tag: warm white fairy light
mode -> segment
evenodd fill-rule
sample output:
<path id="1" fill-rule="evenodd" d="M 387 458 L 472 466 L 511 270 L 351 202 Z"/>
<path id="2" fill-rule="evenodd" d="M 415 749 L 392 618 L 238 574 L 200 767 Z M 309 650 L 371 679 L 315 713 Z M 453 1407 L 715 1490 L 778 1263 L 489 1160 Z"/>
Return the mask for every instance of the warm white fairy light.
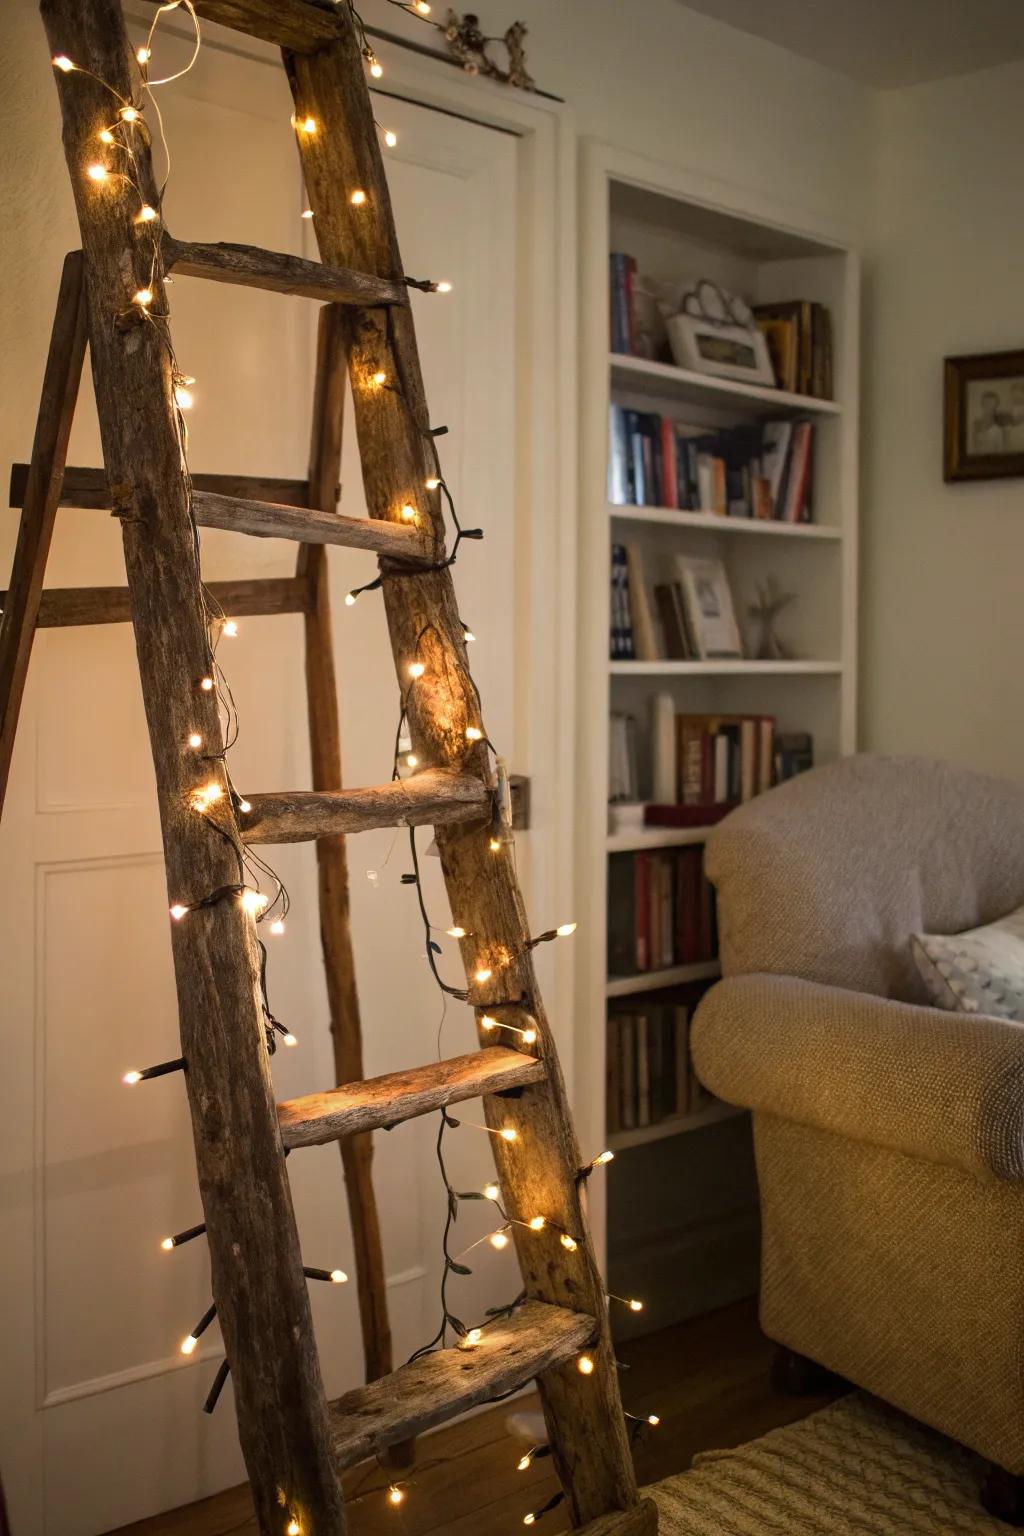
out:
<path id="1" fill-rule="evenodd" d="M 98 137 L 103 144 L 107 145 L 111 145 L 115 143 L 115 137 L 112 131 L 108 127 L 99 131 Z"/>
<path id="2" fill-rule="evenodd" d="M 408 668 L 409 674 L 414 680 L 422 677 L 426 670 L 425 664 L 421 662 L 415 662 L 410 664 Z"/>
<path id="3" fill-rule="evenodd" d="M 533 1460 L 533 1452 L 531 1451 L 523 1455 L 517 1464 L 517 1470 L 522 1471 L 528 1470 L 532 1464 Z"/>
<path id="4" fill-rule="evenodd" d="M 141 46 L 137 49 L 136 58 L 140 65 L 145 65 L 151 60 L 151 50 L 145 46 Z"/>
<path id="5" fill-rule="evenodd" d="M 483 739 L 483 732 L 479 727 L 473 726 L 466 727 L 465 735 L 467 739 L 472 742 L 477 742 Z"/>
<path id="6" fill-rule="evenodd" d="M 594 1360 L 588 1355 L 581 1355 L 576 1362 L 578 1371 L 585 1376 L 592 1374 L 595 1368 Z"/>
<path id="7" fill-rule="evenodd" d="M 367 201 L 367 193 L 361 189 L 355 189 L 350 196 L 350 203 L 354 206 L 359 207 L 365 205 Z"/>
<path id="8" fill-rule="evenodd" d="M 205 676 L 200 681 L 199 687 L 205 692 L 209 692 L 213 690 L 215 685 L 213 680 L 210 676 Z"/>
<path id="9" fill-rule="evenodd" d="M 347 1282 L 348 1278 L 347 1274 L 343 1270 L 335 1268 L 330 1273 L 330 1279 L 332 1283 L 339 1284 Z"/>
<path id="10" fill-rule="evenodd" d="M 127 105 L 119 110 L 119 116 L 124 122 L 131 123 L 137 121 L 141 115 L 137 108 L 131 105 Z"/>
<path id="11" fill-rule="evenodd" d="M 51 62 L 54 67 L 66 73 L 74 71 L 77 67 L 66 55 L 59 55 L 52 58 Z"/>
<path id="12" fill-rule="evenodd" d="M 145 308 L 151 305 L 153 301 L 153 292 L 148 288 L 143 288 L 136 291 L 133 297 L 133 302 L 141 308 Z"/>
<path id="13" fill-rule="evenodd" d="M 578 1243 L 569 1233 L 562 1233 L 560 1236 L 560 1244 L 569 1252 L 577 1251 Z"/>
<path id="14" fill-rule="evenodd" d="M 432 476 L 433 477 L 428 477 L 425 483 L 426 488 L 431 491 L 438 489 L 441 483 L 440 477 Z"/>
<path id="15" fill-rule="evenodd" d="M 416 510 L 412 505 L 407 503 L 401 509 L 401 516 L 404 521 L 409 522 L 415 521 L 416 517 Z"/>
<path id="16" fill-rule="evenodd" d="M 464 1349 L 471 1349 L 480 1343 L 483 1338 L 483 1330 L 477 1326 L 468 1330 L 460 1341 L 460 1347 Z"/>
<path id="17" fill-rule="evenodd" d="M 492 977 L 492 969 L 485 967 L 481 967 L 475 972 L 474 977 L 475 981 L 482 984 Z"/>
<path id="18" fill-rule="evenodd" d="M 188 912 L 188 907 L 180 903 L 176 903 L 170 907 L 169 911 L 172 918 L 176 921 L 180 921 Z"/>
<path id="19" fill-rule="evenodd" d="M 466 936 L 467 931 L 461 926 L 456 925 L 445 930 L 448 935 L 456 939 L 460 939 Z"/>
<path id="20" fill-rule="evenodd" d="M 436 283 L 436 292 L 443 294 L 447 294 L 451 292 L 453 286 L 450 281 L 443 280 Z"/>
<path id="21" fill-rule="evenodd" d="M 154 222 L 159 216 L 157 210 L 148 204 L 143 204 L 140 208 L 136 217 L 136 221 L 140 223 Z"/>
<path id="22" fill-rule="evenodd" d="M 613 1151 L 609 1150 L 605 1150 L 593 1159 L 591 1166 L 595 1167 L 605 1165 L 609 1163 L 613 1160 L 615 1155 Z"/>
<path id="23" fill-rule="evenodd" d="M 346 595 L 344 600 L 346 606 L 354 606 L 357 600 L 355 594 L 350 591 Z"/>
<path id="24" fill-rule="evenodd" d="M 142 1073 L 136 1070 L 132 1070 L 124 1073 L 121 1080 L 124 1085 L 133 1086 L 139 1083 L 142 1079 Z"/>
<path id="25" fill-rule="evenodd" d="M 491 1246 L 500 1251 L 507 1247 L 509 1242 L 509 1237 L 507 1231 L 503 1230 L 499 1230 L 490 1235 L 489 1240 Z"/>
<path id="26" fill-rule="evenodd" d="M 467 643 L 473 643 L 476 639 L 475 634 L 469 629 L 464 627 L 463 632 L 463 640 Z"/>
<path id="27" fill-rule="evenodd" d="M 484 1186 L 482 1193 L 485 1199 L 492 1201 L 497 1201 L 500 1197 L 500 1190 L 498 1184 L 491 1182 Z"/>
<path id="28" fill-rule="evenodd" d="M 384 385 L 387 379 L 387 375 L 385 371 L 379 370 L 372 375 L 372 380 L 373 384 L 379 387 Z"/>
<path id="29" fill-rule="evenodd" d="M 102 182 L 106 180 L 109 173 L 107 167 L 102 164 L 97 162 L 89 165 L 86 170 L 86 175 L 92 180 L 96 182 Z"/>
<path id="30" fill-rule="evenodd" d="M 314 211 L 309 208 L 305 208 L 301 213 L 301 218 L 308 220 L 314 219 Z"/>
<path id="31" fill-rule="evenodd" d="M 192 733 L 188 738 L 188 746 L 193 750 L 197 750 L 201 748 L 203 744 L 203 737 L 198 733 Z"/>
<path id="32" fill-rule="evenodd" d="M 562 938 L 570 936 L 577 930 L 577 923 L 573 921 L 567 923 L 563 923 L 556 928 L 556 933 L 558 937 Z"/>
<path id="33" fill-rule="evenodd" d="M 518 1133 L 514 1128 L 506 1127 L 501 1130 L 498 1134 L 507 1142 L 511 1143 L 518 1139 Z"/>
<path id="34" fill-rule="evenodd" d="M 300 1536 L 301 1528 L 297 1520 L 293 1518 L 286 1527 L 286 1536 Z"/>
<path id="35" fill-rule="evenodd" d="M 308 136 L 315 134 L 317 130 L 317 122 L 312 116 L 308 116 L 300 120 L 295 120 L 295 125 L 297 129 Z"/>
<path id="36" fill-rule="evenodd" d="M 382 77 L 384 72 L 380 63 L 375 56 L 371 56 L 369 63 L 369 72 L 373 78 L 378 79 Z"/>
<path id="37" fill-rule="evenodd" d="M 189 410 L 194 404 L 194 397 L 190 390 L 180 383 L 174 386 L 173 394 L 176 406 L 182 410 Z M 229 631 L 225 628 L 225 633 L 237 633 L 237 629 L 234 631 Z"/>
<path id="38" fill-rule="evenodd" d="M 406 756 L 406 765 L 410 768 L 417 768 L 419 760 L 415 753 L 410 752 Z"/>
<path id="39" fill-rule="evenodd" d="M 398 141 L 398 135 L 392 130 L 386 130 L 384 134 L 384 141 L 387 147 L 392 148 L 396 148 Z"/>
<path id="40" fill-rule="evenodd" d="M 298 1042 L 297 1037 L 289 1031 L 282 1037 L 284 1045 L 290 1048 L 297 1046 Z"/>
<path id="41" fill-rule="evenodd" d="M 248 814 L 252 809 L 251 802 L 243 798 L 238 801 L 238 810 L 243 814 Z"/>
<path id="42" fill-rule="evenodd" d="M 252 888 L 246 887 L 241 894 L 241 903 L 245 911 L 251 915 L 257 915 L 269 902 L 269 896 Z"/>
<path id="43" fill-rule="evenodd" d="M 502 845 L 500 840 L 496 838 L 491 838 L 488 844 L 489 850 L 496 853 L 501 850 Z"/>
<path id="44" fill-rule="evenodd" d="M 537 1215 L 530 1219 L 527 1224 L 532 1231 L 542 1231 L 546 1225 L 546 1218 L 540 1215 Z"/>
<path id="45" fill-rule="evenodd" d="M 415 0 L 415 9 L 421 16 L 428 16 L 431 12 L 431 6 L 428 0 Z"/>
<path id="46" fill-rule="evenodd" d="M 181 1342 L 180 1349 L 181 1354 L 188 1356 L 192 1354 L 198 1345 L 198 1340 L 194 1335 L 190 1334 Z"/>
<path id="47" fill-rule="evenodd" d="M 232 619 L 228 619 L 224 622 L 222 631 L 224 635 L 232 638 L 237 637 L 239 631 L 239 627 L 236 621 Z"/>
<path id="48" fill-rule="evenodd" d="M 405 1498 L 405 1494 L 403 1490 L 396 1485 L 390 1485 L 388 1492 L 388 1498 L 390 1503 L 395 1506 L 401 1505 Z"/>
<path id="49" fill-rule="evenodd" d="M 163 1251 L 172 1251 L 176 1245 L 173 1237 L 165 1237 L 161 1242 L 160 1246 Z"/>
<path id="50" fill-rule="evenodd" d="M 646 1421 L 650 1426 L 655 1427 L 660 1426 L 660 1416 L 656 1414 L 651 1414 L 646 1417 Z"/>
<path id="51" fill-rule="evenodd" d="M 271 935 L 280 936 L 285 933 L 285 924 L 283 920 L 279 918 L 272 921 L 270 928 Z"/>

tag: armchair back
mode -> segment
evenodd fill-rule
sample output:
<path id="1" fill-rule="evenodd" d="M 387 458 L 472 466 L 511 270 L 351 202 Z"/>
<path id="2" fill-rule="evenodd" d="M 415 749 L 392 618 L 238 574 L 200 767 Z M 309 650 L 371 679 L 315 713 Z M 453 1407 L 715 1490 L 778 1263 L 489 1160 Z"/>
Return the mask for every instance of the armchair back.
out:
<path id="1" fill-rule="evenodd" d="M 860 755 L 805 773 L 739 808 L 717 827 L 707 842 L 706 869 L 717 891 L 723 975 L 762 972 L 790 975 L 909 1002 L 929 1002 L 907 942 L 912 931 L 955 932 L 993 920 L 1024 904 L 1024 788 L 944 763 L 921 758 Z"/>

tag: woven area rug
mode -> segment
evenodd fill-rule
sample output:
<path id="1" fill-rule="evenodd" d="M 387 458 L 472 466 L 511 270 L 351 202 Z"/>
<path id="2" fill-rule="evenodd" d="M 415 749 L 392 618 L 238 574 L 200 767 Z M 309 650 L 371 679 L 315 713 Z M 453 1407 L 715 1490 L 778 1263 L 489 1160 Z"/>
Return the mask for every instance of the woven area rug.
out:
<path id="1" fill-rule="evenodd" d="M 1008 1536 L 1010 1527 L 986 1515 L 978 1503 L 979 1459 L 874 1399 L 855 1393 L 806 1418 L 732 1450 L 714 1451 L 697 1456 L 692 1469 L 646 1490 L 659 1505 L 659 1536 L 873 1536 Z"/>

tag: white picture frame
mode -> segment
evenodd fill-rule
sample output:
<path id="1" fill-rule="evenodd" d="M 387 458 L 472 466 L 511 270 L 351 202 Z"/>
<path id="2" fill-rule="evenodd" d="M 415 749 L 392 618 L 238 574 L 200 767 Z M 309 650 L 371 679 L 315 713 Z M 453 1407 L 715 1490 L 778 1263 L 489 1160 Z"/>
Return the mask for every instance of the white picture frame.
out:
<path id="1" fill-rule="evenodd" d="M 743 657 L 742 641 L 735 613 L 729 579 L 723 562 L 716 558 L 701 558 L 678 555 L 676 561 L 688 622 L 701 660 L 739 659 Z"/>
<path id="2" fill-rule="evenodd" d="M 667 320 L 667 330 L 672 353 L 677 366 L 695 372 L 775 387 L 776 381 L 765 337 L 761 329 L 713 322 L 691 314 L 680 313 Z"/>

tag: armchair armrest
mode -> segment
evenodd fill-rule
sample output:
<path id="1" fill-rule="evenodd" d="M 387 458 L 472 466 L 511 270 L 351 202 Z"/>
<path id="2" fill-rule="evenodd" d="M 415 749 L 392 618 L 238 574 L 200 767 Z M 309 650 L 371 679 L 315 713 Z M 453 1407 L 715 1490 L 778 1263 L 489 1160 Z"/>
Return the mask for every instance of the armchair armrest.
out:
<path id="1" fill-rule="evenodd" d="M 1024 1026 L 1000 1019 L 913 1005 L 784 976 L 749 974 L 723 979 L 705 995 L 695 1018 L 692 1045 L 697 1074 L 711 1091 L 728 1102 L 909 1155 L 958 1167 L 973 1175 L 1024 1179 Z"/>

